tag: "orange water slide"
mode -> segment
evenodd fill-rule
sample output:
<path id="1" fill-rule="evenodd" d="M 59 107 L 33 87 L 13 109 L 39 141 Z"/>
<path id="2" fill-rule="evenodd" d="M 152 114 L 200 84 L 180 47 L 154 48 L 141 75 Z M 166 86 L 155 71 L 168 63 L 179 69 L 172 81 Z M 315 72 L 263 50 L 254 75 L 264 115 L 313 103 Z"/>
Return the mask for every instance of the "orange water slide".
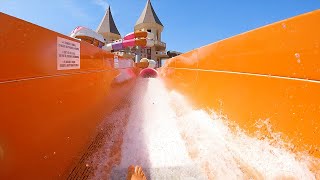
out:
<path id="1" fill-rule="evenodd" d="M 320 9 L 312 12 L 266 26 L 211 44 L 197 49 L 169 60 L 162 69 L 160 74 L 166 81 L 169 87 L 179 91 L 188 97 L 195 107 L 202 109 L 214 110 L 225 115 L 232 121 L 253 135 L 258 129 L 255 123 L 259 120 L 268 120 L 274 132 L 281 132 L 284 137 L 294 144 L 293 151 L 307 151 L 315 157 L 320 157 L 320 101 L 320 22 Z"/>
<path id="2" fill-rule="evenodd" d="M 75 179 L 79 177 L 86 178 L 87 167 L 80 171 L 77 165 L 83 163 L 89 149 L 93 151 L 96 146 L 93 142 L 100 138 L 96 127 L 107 116 L 118 107 L 133 87 L 140 69 L 135 67 L 132 61 L 115 57 L 85 42 L 79 41 L 16 18 L 0 13 L 0 22 L 7 22 L 0 29 L 0 54 L 1 60 L 0 73 L 0 179 Z M 307 151 L 312 156 L 320 158 L 319 146 L 320 124 L 320 74 L 320 23 L 320 10 L 289 19 L 205 46 L 168 60 L 159 73 L 169 89 L 174 89 L 185 95 L 195 108 L 213 110 L 222 113 L 253 136 L 257 130 L 256 121 L 267 119 L 275 132 L 281 132 L 284 138 L 292 143 L 296 152 Z M 65 62 L 61 56 L 64 52 L 60 45 L 65 45 L 75 49 L 63 55 L 80 56 L 73 62 Z M 111 127 L 103 131 L 113 131 L 116 127 Z"/>
<path id="3" fill-rule="evenodd" d="M 0 74 L 0 98 L 1 102 L 0 115 L 0 179 L 48 179 L 48 177 L 55 179 L 68 176 L 75 163 L 79 161 L 83 153 L 87 148 L 96 132 L 96 127 L 106 114 L 110 113 L 130 91 L 139 72 L 133 65 L 133 61 L 123 59 L 115 60 L 113 54 L 105 52 L 85 42 L 79 41 L 16 18 L 0 13 L 1 30 L 0 35 L 0 54 L 1 59 Z M 57 43 L 59 37 L 80 44 L 80 68 L 65 70 L 58 70 L 58 62 Z"/>

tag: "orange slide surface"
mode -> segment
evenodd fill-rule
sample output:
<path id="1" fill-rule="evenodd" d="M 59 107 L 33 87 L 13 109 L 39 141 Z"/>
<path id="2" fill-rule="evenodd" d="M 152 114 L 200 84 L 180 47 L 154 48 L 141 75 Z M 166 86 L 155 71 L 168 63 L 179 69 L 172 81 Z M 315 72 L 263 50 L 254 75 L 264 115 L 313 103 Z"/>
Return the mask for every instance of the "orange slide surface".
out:
<path id="1" fill-rule="evenodd" d="M 260 133 L 261 138 L 275 139 L 274 133 L 279 133 L 284 141 L 290 143 L 289 150 L 296 153 L 304 152 L 316 158 L 320 158 L 320 60 L 320 23 L 320 10 L 315 11 L 285 20 L 260 28 L 205 46 L 171 59 L 167 61 L 160 74 L 170 89 L 176 90 L 185 95 L 195 108 L 218 112 L 226 116 L 229 121 L 234 123 L 253 137 Z M 317 172 L 316 179 L 320 179 L 320 162 L 312 164 L 311 170 Z"/>
<path id="2" fill-rule="evenodd" d="M 133 85 L 139 70 L 133 67 L 133 61 L 121 59 L 116 61 L 112 53 L 107 53 L 85 42 L 82 42 L 10 16 L 0 13 L 0 22 L 6 22 L 6 25 L 1 27 L 0 38 L 0 52 L 1 56 L 0 77 L 0 97 L 1 101 L 0 116 L 1 121 L 0 130 L 0 179 L 45 179 L 50 176 L 54 179 L 65 176 L 69 173 L 75 163 L 79 161 L 81 155 L 87 148 L 96 130 L 96 127 L 106 114 L 111 112 L 114 108 L 129 91 Z M 57 38 L 63 38 L 80 44 L 80 69 L 57 70 Z"/>
<path id="3" fill-rule="evenodd" d="M 91 45 L 13 17 L 0 13 L 0 22 L 7 22 L 0 29 L 0 55 L 1 59 L 0 74 L 0 179 L 76 179 L 80 178 L 87 179 L 94 171 L 86 161 L 90 155 L 100 147 L 103 139 L 111 142 L 110 154 L 103 165 L 111 172 L 112 163 L 122 164 L 121 157 L 140 156 L 136 153 L 126 153 L 122 146 L 127 140 L 122 137 L 129 133 L 124 131 L 126 124 L 135 131 L 134 123 L 123 120 L 135 115 L 126 114 L 122 117 L 114 114 L 128 105 L 133 103 L 133 112 L 140 111 L 138 105 L 128 100 L 129 95 L 144 92 L 154 92 L 162 86 L 151 80 L 149 85 L 156 84 L 152 89 L 139 80 L 138 75 L 141 69 L 135 66 L 132 60 L 120 58 Z M 313 158 L 320 158 L 320 32 L 320 9 L 226 39 L 194 50 L 168 60 L 163 68 L 159 68 L 159 75 L 168 90 L 182 94 L 194 109 L 219 112 L 250 136 L 255 137 L 257 132 L 262 133 L 264 138 L 273 138 L 271 131 L 280 133 L 283 140 L 291 144 L 289 148 L 293 153 L 305 152 Z M 79 53 L 79 61 L 69 62 L 74 65 L 60 65 L 69 63 L 61 60 L 61 45 L 67 45 L 74 48 L 75 56 Z M 97 128 L 106 118 L 116 116 L 114 123 L 111 119 L 104 130 Z M 200 166 L 207 173 L 206 178 L 211 179 L 208 162 Z M 319 173 L 315 177 L 320 179 L 319 164 L 314 164 L 310 169 L 315 173 Z M 146 93 L 151 105 L 161 104 L 160 99 L 153 99 Z M 160 116 L 168 112 L 159 113 L 159 109 L 153 109 L 154 116 Z M 259 128 L 259 120 L 267 124 L 265 128 Z M 179 135 L 172 134 L 169 139 L 173 139 Z M 174 126 L 168 121 L 164 121 L 170 127 Z M 137 114 L 139 118 L 150 116 Z M 157 151 L 151 148 L 149 155 Z M 196 153 L 191 154 L 189 149 L 189 156 L 194 157 Z M 136 90 L 137 84 L 143 85 Z M 152 95 L 161 96 L 162 92 Z M 185 132 L 182 137 L 188 138 Z M 144 142 L 139 142 L 142 148 Z M 153 161 L 148 164 L 158 164 Z M 178 160 L 172 163 L 178 164 Z M 165 109 L 166 105 L 160 106 Z M 173 155 L 175 150 L 171 149 Z"/>
<path id="4" fill-rule="evenodd" d="M 168 86 L 179 91 L 185 95 L 200 109 L 212 109 L 220 111 L 241 127 L 252 134 L 258 130 L 256 126 L 257 120 L 267 120 L 271 124 L 274 132 L 280 132 L 294 144 L 293 149 L 299 151 L 307 151 L 315 157 L 320 157 L 320 101 L 320 23 L 315 23 L 320 21 L 320 10 L 315 11 L 260 28 L 194 50 L 185 54 L 170 59 L 161 70 L 161 75 L 166 81 Z"/>

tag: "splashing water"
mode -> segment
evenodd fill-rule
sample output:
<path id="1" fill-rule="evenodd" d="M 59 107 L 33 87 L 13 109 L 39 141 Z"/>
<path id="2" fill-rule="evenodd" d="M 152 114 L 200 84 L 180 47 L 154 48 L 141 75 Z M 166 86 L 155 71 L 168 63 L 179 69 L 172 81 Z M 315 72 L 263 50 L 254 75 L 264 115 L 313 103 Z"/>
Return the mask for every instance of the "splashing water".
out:
<path id="1" fill-rule="evenodd" d="M 277 179 L 281 178 L 300 179 L 316 179 L 316 175 L 310 170 L 311 163 L 320 160 L 304 155 L 298 155 L 291 152 L 284 147 L 281 137 L 275 133 L 272 142 L 269 138 L 262 139 L 255 137 L 251 137 L 237 127 L 237 131 L 231 129 L 226 118 L 213 112 L 209 114 L 202 110 L 194 110 L 179 93 L 167 91 L 164 85 L 160 79 L 140 79 L 126 105 L 113 113 L 100 127 L 105 128 L 108 124 L 116 127 L 105 141 L 103 146 L 94 156 L 92 161 L 96 169 L 91 179 L 101 179 L 105 178 L 118 179 L 125 178 L 127 167 L 132 164 L 142 166 L 149 179 L 175 179 L 179 178 L 200 179 Z"/>

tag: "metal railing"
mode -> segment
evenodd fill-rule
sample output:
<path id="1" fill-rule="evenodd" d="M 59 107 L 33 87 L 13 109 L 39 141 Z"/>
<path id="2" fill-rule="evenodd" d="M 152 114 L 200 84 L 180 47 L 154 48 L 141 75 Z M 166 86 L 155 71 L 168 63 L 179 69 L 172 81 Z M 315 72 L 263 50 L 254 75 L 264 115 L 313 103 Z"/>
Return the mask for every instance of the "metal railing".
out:
<path id="1" fill-rule="evenodd" d="M 166 47 L 166 43 L 156 40 L 154 41 L 155 45 L 157 45 L 161 46 Z"/>
<path id="2" fill-rule="evenodd" d="M 156 51 L 156 55 L 158 56 L 162 56 L 165 55 L 166 57 L 167 53 L 166 51 Z"/>

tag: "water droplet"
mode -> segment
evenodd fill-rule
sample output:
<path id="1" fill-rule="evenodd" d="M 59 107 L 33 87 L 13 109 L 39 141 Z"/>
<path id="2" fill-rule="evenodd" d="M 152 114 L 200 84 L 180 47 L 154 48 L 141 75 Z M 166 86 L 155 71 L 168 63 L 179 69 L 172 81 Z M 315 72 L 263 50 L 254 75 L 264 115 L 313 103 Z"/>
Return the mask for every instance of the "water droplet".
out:
<path id="1" fill-rule="evenodd" d="M 86 167 L 89 167 L 89 164 L 86 164 Z"/>
<path id="2" fill-rule="evenodd" d="M 301 61 L 300 57 L 301 57 L 299 53 L 295 53 L 295 56 L 297 60 L 297 64 L 298 62 L 300 65 Z"/>
<path id="3" fill-rule="evenodd" d="M 45 156 L 44 155 L 44 159 L 47 159 L 49 157 Z"/>
<path id="4" fill-rule="evenodd" d="M 53 155 L 57 154 L 55 153 L 57 152 L 53 152 Z"/>

